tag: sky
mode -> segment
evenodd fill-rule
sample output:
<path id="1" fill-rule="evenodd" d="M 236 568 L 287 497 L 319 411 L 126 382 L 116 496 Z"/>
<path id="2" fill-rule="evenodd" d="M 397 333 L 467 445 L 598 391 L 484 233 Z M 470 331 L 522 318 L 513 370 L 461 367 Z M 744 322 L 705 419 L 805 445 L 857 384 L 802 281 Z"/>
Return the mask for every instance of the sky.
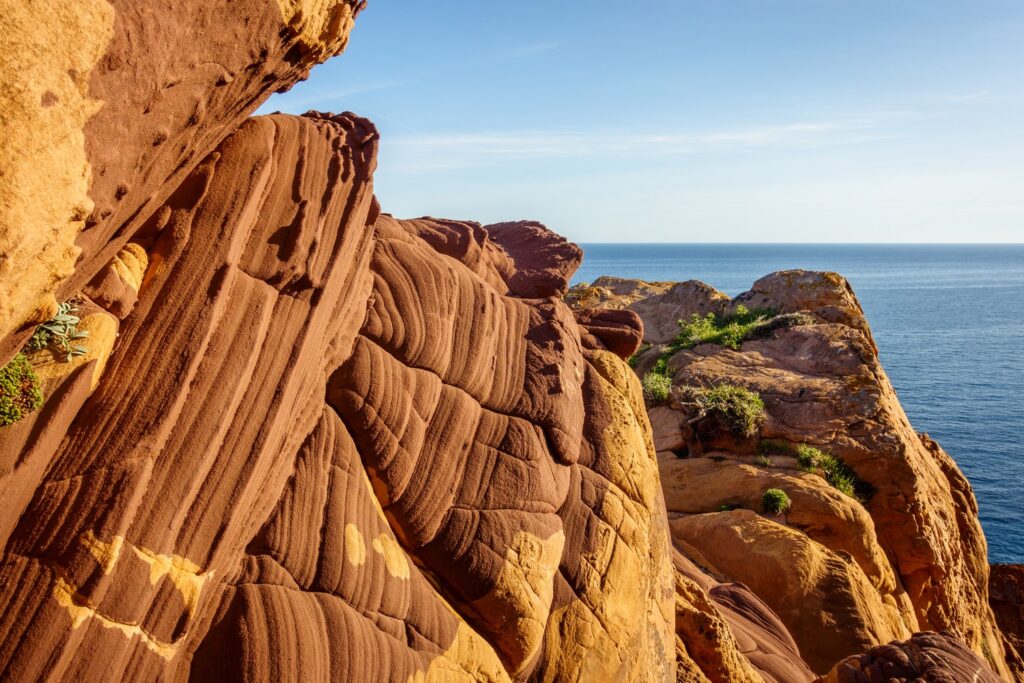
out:
<path id="1" fill-rule="evenodd" d="M 373 120 L 382 135 L 375 189 L 385 211 L 400 217 L 433 216 L 490 222 L 533 218 L 577 242 L 1023 242 L 1024 226 L 1024 2 L 1018 0 L 538 0 L 369 0 L 344 54 L 314 68 L 308 80 L 270 99 L 258 112 L 350 111 Z"/>

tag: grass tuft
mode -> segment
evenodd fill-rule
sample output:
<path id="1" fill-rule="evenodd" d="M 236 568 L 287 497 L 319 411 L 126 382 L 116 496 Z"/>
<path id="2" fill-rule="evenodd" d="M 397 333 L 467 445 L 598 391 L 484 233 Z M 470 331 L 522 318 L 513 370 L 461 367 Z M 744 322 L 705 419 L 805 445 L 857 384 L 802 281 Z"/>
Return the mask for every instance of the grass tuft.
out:
<path id="1" fill-rule="evenodd" d="M 764 403 L 759 395 L 745 388 L 727 384 L 722 384 L 709 388 L 689 387 L 682 392 L 686 404 L 696 408 L 697 414 L 693 421 L 697 421 L 705 417 L 715 417 L 725 424 L 735 437 L 750 437 L 754 435 L 766 419 Z"/>
<path id="2" fill-rule="evenodd" d="M 794 456 L 800 469 L 809 473 L 819 473 L 832 486 L 842 493 L 863 503 L 867 501 L 874 492 L 869 484 L 859 479 L 854 471 L 840 458 L 807 444 L 793 445 L 787 442 L 774 440 L 762 440 L 759 445 L 759 452 L 765 455 L 772 453 Z"/>
<path id="3" fill-rule="evenodd" d="M 645 374 L 641 382 L 644 396 L 650 403 L 665 403 L 670 399 L 672 390 L 671 378 L 666 375 L 651 371 Z"/>
<path id="4" fill-rule="evenodd" d="M 783 514 L 790 510 L 791 506 L 791 501 L 787 493 L 781 489 L 771 488 L 765 491 L 762 497 L 762 506 L 766 513 L 779 515 Z"/>

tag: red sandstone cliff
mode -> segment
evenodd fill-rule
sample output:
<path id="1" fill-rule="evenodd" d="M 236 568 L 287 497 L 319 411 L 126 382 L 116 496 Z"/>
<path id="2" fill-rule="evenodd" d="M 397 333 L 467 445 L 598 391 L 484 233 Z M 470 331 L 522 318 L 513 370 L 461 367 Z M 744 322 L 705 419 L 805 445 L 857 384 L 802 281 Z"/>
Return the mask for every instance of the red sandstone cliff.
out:
<path id="1" fill-rule="evenodd" d="M 316 63 L 342 50 L 363 2 L 336 0 L 146 3 L 92 1 L 18 4 L 4 16 L 7 61 L 0 63 L 3 144 L 0 169 L 0 358 L 33 372 L 11 375 L 0 438 L 0 674 L 6 680 L 526 681 L 808 681 L 840 657 L 924 627 L 954 630 L 857 655 L 832 670 L 839 680 L 878 680 L 876 670 L 924 677 L 991 674 L 957 639 L 1002 654 L 977 553 L 984 548 L 965 482 L 942 451 L 925 441 L 873 470 L 836 390 L 831 421 L 850 432 L 843 454 L 889 500 L 918 495 L 911 512 L 894 504 L 860 508 L 799 475 L 810 502 L 783 525 L 749 512 L 698 515 L 719 490 L 738 498 L 759 486 L 737 457 L 718 456 L 681 475 L 655 452 L 665 437 L 666 414 L 646 411 L 639 380 L 627 364 L 659 306 L 575 310 L 563 300 L 581 250 L 533 221 L 490 225 L 439 219 L 399 220 L 382 213 L 372 193 L 378 136 L 372 124 L 351 114 L 246 118 L 271 91 L 289 87 Z M 53 318 L 57 301 L 75 321 L 74 354 L 54 340 L 25 348 L 38 323 Z M 875 442 L 910 438 L 894 397 L 882 395 Z M 796 550 L 802 578 L 785 604 L 771 562 Z M 845 326 L 871 341 L 843 296 L 816 311 L 828 322 Z M 756 363 L 705 367 L 765 382 Z M 752 293 L 785 303 L 799 288 L 786 285 Z M 662 324 L 686 305 L 685 292 L 651 288 L 674 301 Z M 714 311 L 728 303 L 705 288 L 694 296 Z M 881 369 L 870 366 L 865 386 L 881 386 Z M 776 374 L 780 394 L 801 383 Z M 735 542 L 749 529 L 758 547 Z M 824 646 L 807 646 L 815 627 Z"/>

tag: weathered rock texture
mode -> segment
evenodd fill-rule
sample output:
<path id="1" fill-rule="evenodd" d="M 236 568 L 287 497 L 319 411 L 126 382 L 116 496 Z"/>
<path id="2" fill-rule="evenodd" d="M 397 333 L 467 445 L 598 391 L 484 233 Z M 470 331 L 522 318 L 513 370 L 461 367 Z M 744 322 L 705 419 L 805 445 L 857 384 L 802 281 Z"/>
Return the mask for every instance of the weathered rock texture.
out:
<path id="1" fill-rule="evenodd" d="M 0 340 L 0 362 L 6 363 L 20 342 L 8 335 L 27 324 L 48 319 L 56 304 L 81 290 L 191 171 L 274 90 L 286 88 L 307 74 L 310 67 L 343 49 L 363 0 L 187 0 L 141 3 L 130 0 L 4 0 L 0 52 L 0 198 Z"/>
<path id="2" fill-rule="evenodd" d="M 732 301 L 702 283 L 645 283 L 610 279 L 598 297 L 587 298 L 594 286 L 573 288 L 567 298 L 583 308 L 590 304 L 636 311 L 644 321 L 646 340 L 655 344 L 637 357 L 636 370 L 642 377 L 664 353 L 671 335 L 666 321 L 731 310 L 741 304 L 749 308 L 771 308 L 780 313 L 806 313 L 813 323 L 771 331 L 767 338 L 745 341 L 738 351 L 707 343 L 671 355 L 667 364 L 675 386 L 739 385 L 757 392 L 765 401 L 767 419 L 758 436 L 789 447 L 808 443 L 841 458 L 875 492 L 865 503 L 836 490 L 818 473 L 803 472 L 783 448 L 762 461 L 756 456 L 757 439 L 742 441 L 730 435 L 710 440 L 695 430 L 677 399 L 668 406 L 649 406 L 675 547 L 718 580 L 743 582 L 778 614 L 812 668 L 822 674 L 843 657 L 926 629 L 950 631 L 991 662 L 1000 675 L 1009 676 L 1001 635 L 988 602 L 986 549 L 971 488 L 950 457 L 934 441 L 913 431 L 883 370 L 866 319 L 848 283 L 836 274 L 793 271 L 769 275 Z M 784 489 L 793 505 L 786 516 L 761 515 L 761 495 L 769 488 Z"/>
<path id="3" fill-rule="evenodd" d="M 657 463 L 638 380 L 623 360 L 640 342 L 635 315 L 587 327 L 560 299 L 581 252 L 537 223 L 488 228 L 455 221 L 399 221 L 380 213 L 371 194 L 377 135 L 372 125 L 351 115 L 251 118 L 197 168 L 84 291 L 89 305 L 118 325 L 94 300 L 123 315 L 117 346 L 69 367 L 70 400 L 49 403 L 28 428 L 4 434 L 2 588 L 16 600 L 0 616 L 0 670 L 15 679 L 376 680 L 597 680 L 664 681 L 674 679 L 674 573 Z M 93 395 L 87 394 L 103 361 L 107 366 Z"/>
<path id="4" fill-rule="evenodd" d="M 890 683 L 894 682 L 935 683 L 998 683 L 1001 679 L 993 674 L 988 663 L 963 645 L 957 637 L 950 633 L 925 632 L 916 634 L 907 641 L 894 643 L 874 648 L 864 654 L 848 658 L 837 664 L 828 675 L 819 680 L 823 683 Z"/>

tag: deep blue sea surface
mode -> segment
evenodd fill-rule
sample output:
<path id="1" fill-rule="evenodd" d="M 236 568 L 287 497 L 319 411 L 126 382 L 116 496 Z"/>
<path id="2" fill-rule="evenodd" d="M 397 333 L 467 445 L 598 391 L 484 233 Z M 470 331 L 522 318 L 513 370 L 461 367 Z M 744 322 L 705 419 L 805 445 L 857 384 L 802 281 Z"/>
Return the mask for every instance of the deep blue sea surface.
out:
<path id="1" fill-rule="evenodd" d="M 796 268 L 838 271 L 850 281 L 866 312 L 880 350 L 881 359 L 915 428 L 932 434 L 956 460 L 974 487 L 992 562 L 1024 563 L 1024 308 L 1024 245 L 784 245 L 584 244 L 584 262 L 573 282 L 592 281 L 600 275 L 671 281 L 698 279 L 734 296 L 748 289 L 754 280 L 773 271 Z"/>

